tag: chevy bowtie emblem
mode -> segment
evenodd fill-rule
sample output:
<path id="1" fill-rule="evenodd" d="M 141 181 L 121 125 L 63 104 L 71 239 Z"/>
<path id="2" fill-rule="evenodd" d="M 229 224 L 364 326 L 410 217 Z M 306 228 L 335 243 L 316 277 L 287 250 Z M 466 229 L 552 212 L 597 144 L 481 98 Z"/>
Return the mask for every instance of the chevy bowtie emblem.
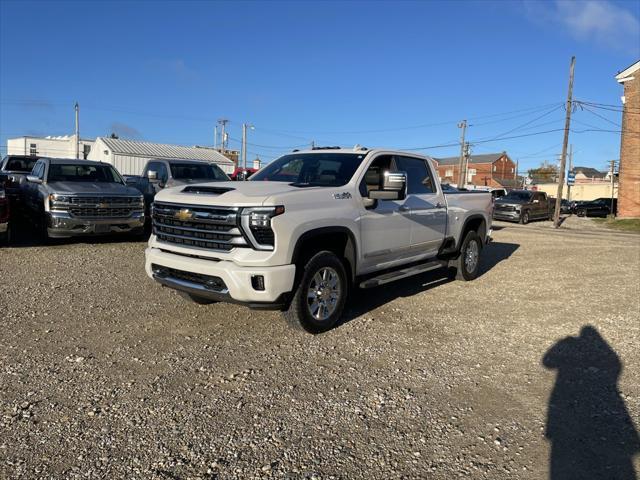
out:
<path id="1" fill-rule="evenodd" d="M 107 203 L 99 203 L 98 206 L 98 208 L 105 209 L 109 207 L 109 204 Z"/>
<path id="2" fill-rule="evenodd" d="M 174 215 L 175 218 L 182 221 L 188 221 L 193 220 L 195 214 L 188 209 L 182 209 L 177 212 Z"/>

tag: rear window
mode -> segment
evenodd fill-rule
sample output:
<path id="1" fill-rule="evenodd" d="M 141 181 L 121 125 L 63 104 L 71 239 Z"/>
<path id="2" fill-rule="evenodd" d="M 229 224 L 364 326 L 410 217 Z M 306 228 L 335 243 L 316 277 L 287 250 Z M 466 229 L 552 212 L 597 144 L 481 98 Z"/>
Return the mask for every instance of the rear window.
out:
<path id="1" fill-rule="evenodd" d="M 10 156 L 4 169 L 8 171 L 24 172 L 27 173 L 31 172 L 34 166 L 38 159 L 36 158 L 31 159 L 29 158 L 12 158 Z"/>
<path id="2" fill-rule="evenodd" d="M 113 167 L 105 165 L 94 165 L 64 164 L 51 164 L 49 167 L 48 182 L 62 181 L 83 182 L 118 183 L 122 183 L 122 180 Z"/>

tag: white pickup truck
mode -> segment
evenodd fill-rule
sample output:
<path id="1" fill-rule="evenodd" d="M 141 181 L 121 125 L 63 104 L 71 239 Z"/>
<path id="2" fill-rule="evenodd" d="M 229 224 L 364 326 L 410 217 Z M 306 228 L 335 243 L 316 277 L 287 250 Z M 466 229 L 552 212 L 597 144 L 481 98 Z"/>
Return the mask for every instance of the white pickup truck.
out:
<path id="1" fill-rule="evenodd" d="M 149 277 L 198 303 L 233 302 L 260 309 L 280 309 L 292 325 L 314 333 L 328 330 L 340 319 L 350 289 L 375 287 L 402 278 L 443 267 L 460 279 L 471 280 L 477 276 L 482 248 L 490 239 L 493 202 L 491 194 L 482 192 L 443 192 L 431 159 L 411 153 L 358 148 L 352 149 L 323 148 L 289 153 L 270 163 L 245 182 L 222 182 L 195 184 L 164 189 L 156 195 L 152 210 L 153 230 L 146 253 L 146 270 Z"/>

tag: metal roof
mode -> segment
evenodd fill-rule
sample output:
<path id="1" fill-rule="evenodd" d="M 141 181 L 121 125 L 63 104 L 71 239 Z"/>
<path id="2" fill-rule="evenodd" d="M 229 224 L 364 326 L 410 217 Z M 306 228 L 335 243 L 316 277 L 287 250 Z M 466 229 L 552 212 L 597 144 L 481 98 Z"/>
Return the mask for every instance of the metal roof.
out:
<path id="1" fill-rule="evenodd" d="M 184 160 L 200 160 L 222 164 L 234 165 L 234 162 L 212 148 L 204 147 L 191 147 L 120 139 L 116 139 L 108 137 L 99 137 L 95 140 L 101 140 L 114 154 L 123 155 L 153 158 L 160 158 Z"/>
<path id="2" fill-rule="evenodd" d="M 501 153 L 496 153 L 476 155 L 472 154 L 469 158 L 469 163 L 482 164 L 493 163 L 507 153 L 505 152 L 499 152 Z M 433 159 L 440 165 L 457 165 L 460 160 L 460 156 L 455 157 L 435 158 Z"/>

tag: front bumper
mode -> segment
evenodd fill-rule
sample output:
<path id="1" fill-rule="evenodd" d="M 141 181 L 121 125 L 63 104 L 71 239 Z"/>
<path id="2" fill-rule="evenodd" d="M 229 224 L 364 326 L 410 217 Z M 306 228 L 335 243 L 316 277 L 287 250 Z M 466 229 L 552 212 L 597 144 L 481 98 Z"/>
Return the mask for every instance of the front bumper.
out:
<path id="1" fill-rule="evenodd" d="M 494 220 L 513 221 L 518 222 L 520 219 L 520 211 L 507 211 L 495 210 L 492 215 Z"/>
<path id="2" fill-rule="evenodd" d="M 214 300 L 235 303 L 241 303 L 253 308 L 280 308 L 284 306 L 286 297 L 293 289 L 295 274 L 295 265 L 291 264 L 287 265 L 264 267 L 244 267 L 229 261 L 189 257 L 150 247 L 145 250 L 145 268 L 148 276 L 167 287 Z M 224 282 L 224 288 L 211 289 L 196 279 L 198 275 L 218 278 Z M 253 287 L 252 278 L 256 276 L 263 276 L 264 290 L 258 290 Z M 171 269 L 185 275 L 172 275 Z"/>
<path id="3" fill-rule="evenodd" d="M 115 233 L 129 233 L 143 230 L 145 222 L 145 216 L 143 211 L 132 212 L 131 216 L 122 218 L 93 218 L 91 219 L 75 217 L 66 212 L 57 211 L 47 212 L 47 227 L 48 235 L 53 238 L 66 238 L 74 236 L 110 234 Z"/>

